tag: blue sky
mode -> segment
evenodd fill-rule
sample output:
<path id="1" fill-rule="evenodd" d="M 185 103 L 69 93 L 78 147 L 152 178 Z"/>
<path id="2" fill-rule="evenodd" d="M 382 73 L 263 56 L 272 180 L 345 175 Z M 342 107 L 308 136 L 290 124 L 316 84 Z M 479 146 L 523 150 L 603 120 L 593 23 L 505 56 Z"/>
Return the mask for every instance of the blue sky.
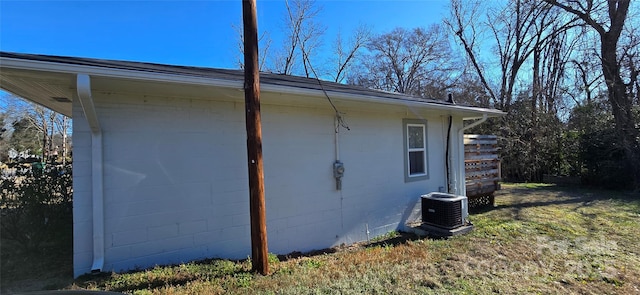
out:
<path id="1" fill-rule="evenodd" d="M 232 25 L 241 28 L 241 1 L 47 1 L 13 1 L 1 0 L 0 5 L 0 51 L 101 58 L 223 68 L 236 68 L 236 61 L 239 54 L 237 47 L 237 34 Z M 338 31 L 347 36 L 360 23 L 371 26 L 374 33 L 386 32 L 396 27 L 410 28 L 438 23 L 447 13 L 448 0 L 392 1 L 358 1 L 316 0 L 322 10 L 317 20 L 327 28 L 324 37 L 324 50 L 328 51 Z M 272 40 L 271 48 L 281 47 L 285 4 L 284 0 L 257 1 L 259 30 L 268 32 Z"/>

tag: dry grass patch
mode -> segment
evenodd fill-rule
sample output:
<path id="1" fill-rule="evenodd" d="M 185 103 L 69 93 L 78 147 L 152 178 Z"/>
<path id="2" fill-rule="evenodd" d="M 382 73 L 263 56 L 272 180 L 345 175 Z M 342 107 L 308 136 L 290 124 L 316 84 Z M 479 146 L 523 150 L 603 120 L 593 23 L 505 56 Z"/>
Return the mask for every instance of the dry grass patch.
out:
<path id="1" fill-rule="evenodd" d="M 536 185 L 506 185 L 496 197 L 497 206 L 491 210 L 475 214 L 470 217 L 476 228 L 470 234 L 444 239 L 421 239 L 407 234 L 386 236 L 369 244 L 361 244 L 305 256 L 296 255 L 292 258 L 271 259 L 272 275 L 261 276 L 250 273 L 250 261 L 234 262 L 219 260 L 160 268 L 127 274 L 112 274 L 90 282 L 79 280 L 74 287 L 113 290 L 136 294 L 244 294 L 248 293 L 265 294 L 485 294 L 495 293 L 516 294 L 540 293 L 595 294 L 627 294 L 640 293 L 640 247 L 637 242 L 640 238 L 640 196 L 604 191 L 592 191 Z"/>

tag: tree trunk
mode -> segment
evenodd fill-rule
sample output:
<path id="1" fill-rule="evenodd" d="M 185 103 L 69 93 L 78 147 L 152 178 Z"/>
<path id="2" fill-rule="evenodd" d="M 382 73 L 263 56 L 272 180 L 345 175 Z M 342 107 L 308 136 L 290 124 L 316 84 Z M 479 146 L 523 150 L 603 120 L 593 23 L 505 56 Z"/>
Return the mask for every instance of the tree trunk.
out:
<path id="1" fill-rule="evenodd" d="M 62 121 L 62 160 L 63 166 L 66 165 L 67 145 L 66 140 L 67 142 L 67 117 L 65 116 L 63 116 Z"/>
<path id="2" fill-rule="evenodd" d="M 55 121 L 55 112 L 51 111 L 49 116 L 50 124 L 50 131 L 46 131 L 49 133 L 48 152 L 49 160 L 48 158 L 46 162 L 54 162 L 53 155 L 54 148 L 53 145 Z"/>
<path id="3" fill-rule="evenodd" d="M 603 75 L 607 86 L 609 101 L 612 107 L 615 124 L 616 135 L 628 161 L 629 168 L 633 171 L 636 186 L 640 185 L 640 147 L 638 144 L 639 131 L 635 128 L 635 119 L 632 112 L 632 104 L 626 93 L 626 87 L 620 75 L 620 65 L 617 59 L 617 45 L 618 37 L 611 34 L 611 32 L 607 32 L 601 35 L 601 50 Z"/>
<path id="4" fill-rule="evenodd" d="M 607 0 L 608 16 L 610 25 L 608 30 L 592 17 L 591 5 L 586 10 L 581 11 L 569 5 L 562 4 L 555 0 L 543 0 L 581 18 L 589 26 L 597 31 L 601 40 L 601 59 L 603 75 L 608 91 L 608 98 L 611 105 L 615 123 L 616 137 L 625 154 L 627 168 L 633 173 L 634 185 L 640 188 L 640 155 L 639 132 L 635 127 L 635 119 L 632 112 L 632 105 L 630 97 L 626 94 L 626 87 L 620 74 L 620 64 L 617 57 L 617 45 L 628 15 L 630 0 Z M 583 5 L 579 5 L 581 9 L 585 9 Z"/>
<path id="5" fill-rule="evenodd" d="M 46 118 L 44 114 L 42 116 L 42 157 L 41 162 L 45 162 L 47 161 L 48 153 L 47 149 L 48 147 L 48 123 Z"/>

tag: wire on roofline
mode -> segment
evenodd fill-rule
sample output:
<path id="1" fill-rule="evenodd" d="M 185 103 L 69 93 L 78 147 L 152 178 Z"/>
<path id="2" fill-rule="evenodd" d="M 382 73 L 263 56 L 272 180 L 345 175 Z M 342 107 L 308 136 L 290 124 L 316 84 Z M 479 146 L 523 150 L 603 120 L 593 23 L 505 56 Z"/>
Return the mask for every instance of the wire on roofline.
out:
<path id="1" fill-rule="evenodd" d="M 338 124 L 335 131 L 337 134 L 339 131 L 339 127 L 341 126 L 347 130 L 351 130 L 350 129 L 348 125 L 344 120 L 343 116 L 341 115 L 345 113 L 340 112 L 332 101 L 324 87 L 315 70 L 311 64 L 309 58 L 308 60 L 308 56 L 304 50 L 302 50 L 303 57 L 306 61 L 313 74 L 315 75 L 315 78 L 325 96 L 334 110 Z"/>
<path id="2" fill-rule="evenodd" d="M 339 133 L 339 127 L 341 126 L 347 130 L 351 130 L 350 129 L 344 120 L 344 118 L 340 115 L 343 114 L 337 108 L 332 101 L 324 87 L 315 70 L 312 66 L 307 54 L 301 46 L 303 58 L 307 62 L 317 81 L 322 91 L 334 110 L 336 115 L 336 119 L 338 123 L 336 126 L 335 133 Z M 285 0 L 285 4 L 287 8 L 290 20 L 293 21 L 288 1 Z M 299 35 L 296 34 L 296 42 L 299 42 Z"/>

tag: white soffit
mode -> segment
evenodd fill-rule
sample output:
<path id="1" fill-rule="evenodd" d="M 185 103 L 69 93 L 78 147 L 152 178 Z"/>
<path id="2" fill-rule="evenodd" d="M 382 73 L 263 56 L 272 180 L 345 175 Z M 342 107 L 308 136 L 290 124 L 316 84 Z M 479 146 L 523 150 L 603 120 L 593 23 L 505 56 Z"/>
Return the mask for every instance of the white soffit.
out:
<path id="1" fill-rule="evenodd" d="M 63 84 L 50 82 L 46 84 L 47 78 L 39 81 L 28 76 L 37 75 L 43 77 L 63 74 L 72 75 L 79 73 L 87 74 L 91 76 L 102 77 L 195 85 L 236 89 L 241 92 L 243 88 L 243 80 L 235 74 L 232 79 L 221 77 L 208 77 L 201 72 L 183 73 L 156 70 L 150 66 L 149 70 L 144 70 L 145 63 L 131 63 L 143 69 L 127 69 L 112 67 L 46 61 L 24 58 L 0 57 L 0 63 L 2 82 L 2 88 L 55 110 L 68 116 L 71 115 L 71 103 L 66 105 L 62 102 L 56 101 L 56 98 L 72 97 L 65 95 L 70 91 L 74 91 L 73 78 Z M 501 116 L 506 114 L 499 110 L 456 105 L 430 100 L 422 100 L 399 94 L 366 89 L 349 89 L 350 86 L 327 82 L 321 82 L 324 86 L 328 95 L 333 99 L 341 99 L 366 103 L 375 103 L 441 111 L 466 118 L 472 118 L 481 117 L 486 114 L 491 117 Z M 266 92 L 290 94 L 304 96 L 325 97 L 323 91 L 319 88 L 316 80 L 268 73 L 261 73 L 261 91 Z M 37 73 L 20 78 L 13 75 L 14 71 L 23 72 Z M 170 69 L 174 67 L 178 70 L 188 72 L 189 68 L 185 69 L 177 66 L 161 65 L 157 66 Z M 201 71 L 207 69 L 197 68 Z M 110 62 L 99 60 L 104 63 Z"/>

